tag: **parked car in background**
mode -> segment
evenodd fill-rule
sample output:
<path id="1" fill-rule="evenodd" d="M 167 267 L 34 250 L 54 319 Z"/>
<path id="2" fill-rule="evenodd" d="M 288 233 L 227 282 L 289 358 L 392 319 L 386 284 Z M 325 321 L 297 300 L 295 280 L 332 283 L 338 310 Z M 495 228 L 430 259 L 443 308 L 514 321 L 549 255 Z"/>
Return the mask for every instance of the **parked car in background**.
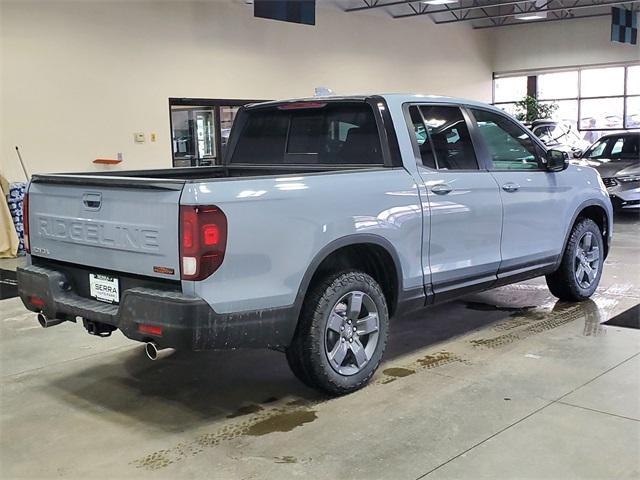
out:
<path id="1" fill-rule="evenodd" d="M 638 113 L 633 113 L 626 116 L 626 128 L 640 128 L 640 114 Z"/>
<path id="2" fill-rule="evenodd" d="M 607 115 L 603 118 L 605 118 L 605 127 L 610 128 L 618 128 L 622 127 L 622 117 L 618 115 Z"/>
<path id="3" fill-rule="evenodd" d="M 624 210 L 640 210 L 640 132 L 627 132 L 623 133 L 614 133 L 603 136 L 586 151 L 579 163 L 593 167 L 599 172 L 608 191 L 615 209 Z"/>
<path id="4" fill-rule="evenodd" d="M 590 142 L 580 137 L 577 131 L 569 124 L 551 120 L 538 120 L 533 122 L 531 128 L 534 134 L 548 147 L 567 152 L 571 158 L 579 158 L 586 149 L 590 146 Z"/>

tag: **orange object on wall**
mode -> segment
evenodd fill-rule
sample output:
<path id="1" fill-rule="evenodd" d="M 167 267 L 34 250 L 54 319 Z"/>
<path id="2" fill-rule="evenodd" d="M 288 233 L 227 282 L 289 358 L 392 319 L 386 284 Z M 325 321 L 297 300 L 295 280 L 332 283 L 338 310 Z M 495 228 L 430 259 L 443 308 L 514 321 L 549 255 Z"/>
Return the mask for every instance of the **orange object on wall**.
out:
<path id="1" fill-rule="evenodd" d="M 118 164 L 122 162 L 122 160 L 114 159 L 96 159 L 92 161 L 94 162 L 92 163 L 98 164 L 113 165 Z"/>

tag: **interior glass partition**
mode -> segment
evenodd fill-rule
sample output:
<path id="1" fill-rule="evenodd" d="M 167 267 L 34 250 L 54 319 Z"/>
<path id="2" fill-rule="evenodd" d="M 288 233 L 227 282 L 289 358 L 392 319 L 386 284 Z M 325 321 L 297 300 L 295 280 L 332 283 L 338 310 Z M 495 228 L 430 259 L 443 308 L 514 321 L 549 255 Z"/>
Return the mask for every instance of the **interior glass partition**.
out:
<path id="1" fill-rule="evenodd" d="M 221 164 L 233 123 L 240 107 L 245 104 L 258 102 L 262 100 L 182 98 L 170 98 L 169 101 L 172 142 L 173 167 L 206 166 Z"/>

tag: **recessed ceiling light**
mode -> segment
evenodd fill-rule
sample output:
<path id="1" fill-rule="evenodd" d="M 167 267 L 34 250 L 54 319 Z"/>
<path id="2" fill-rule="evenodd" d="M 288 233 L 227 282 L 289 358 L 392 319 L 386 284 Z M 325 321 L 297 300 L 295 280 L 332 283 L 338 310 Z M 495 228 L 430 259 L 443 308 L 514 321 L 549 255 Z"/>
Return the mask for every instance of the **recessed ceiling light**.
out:
<path id="1" fill-rule="evenodd" d="M 442 5 L 446 4 L 457 3 L 458 0 L 426 0 L 422 1 L 423 4 L 436 5 Z"/>

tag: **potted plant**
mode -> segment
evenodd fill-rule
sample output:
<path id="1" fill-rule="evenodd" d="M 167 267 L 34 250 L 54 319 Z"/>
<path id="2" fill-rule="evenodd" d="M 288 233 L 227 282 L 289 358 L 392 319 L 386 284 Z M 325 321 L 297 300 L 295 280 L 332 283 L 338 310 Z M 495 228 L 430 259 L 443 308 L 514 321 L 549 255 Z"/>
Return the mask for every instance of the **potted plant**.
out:
<path id="1" fill-rule="evenodd" d="M 515 118 L 529 126 L 533 121 L 543 119 L 550 119 L 558 108 L 557 103 L 549 102 L 541 103 L 537 98 L 530 96 L 526 96 L 515 104 L 516 111 Z"/>

